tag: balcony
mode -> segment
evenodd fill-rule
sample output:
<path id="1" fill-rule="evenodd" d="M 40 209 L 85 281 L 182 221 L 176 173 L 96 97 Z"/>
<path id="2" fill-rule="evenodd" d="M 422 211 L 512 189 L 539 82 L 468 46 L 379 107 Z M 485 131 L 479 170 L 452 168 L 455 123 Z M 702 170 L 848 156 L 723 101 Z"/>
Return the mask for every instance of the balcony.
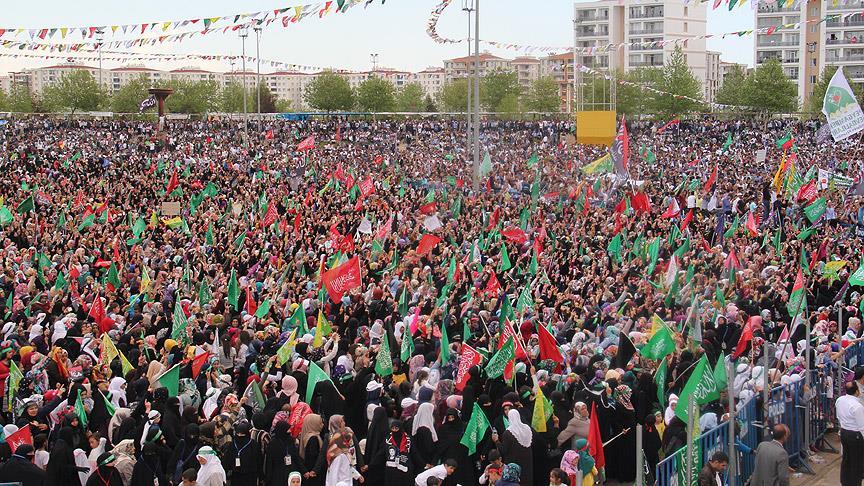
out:
<path id="1" fill-rule="evenodd" d="M 631 67 L 663 67 L 664 65 L 662 60 L 654 60 L 652 61 L 632 61 L 628 63 Z"/>
<path id="2" fill-rule="evenodd" d="M 864 2 L 852 2 L 845 4 L 841 4 L 833 5 L 833 1 L 828 3 L 827 8 L 829 11 L 848 10 L 861 10 L 864 6 Z"/>
<path id="3" fill-rule="evenodd" d="M 645 44 L 634 44 L 629 47 L 630 51 L 658 51 L 663 50 L 663 47 L 659 45 L 652 45 L 647 43 Z"/>
<path id="4" fill-rule="evenodd" d="M 864 19 L 855 19 L 853 20 L 847 20 L 844 22 L 837 20 L 832 20 L 826 21 L 826 27 L 833 28 L 841 27 L 860 26 L 864 26 Z"/>
<path id="5" fill-rule="evenodd" d="M 839 56 L 835 57 L 835 56 L 826 57 L 826 62 L 830 63 L 833 62 L 849 62 L 864 61 L 864 54 L 848 54 L 845 56 Z"/>
<path id="6" fill-rule="evenodd" d="M 609 20 L 608 14 L 606 15 L 601 15 L 592 14 L 588 15 L 579 15 L 576 21 L 577 23 L 586 22 L 605 22 Z"/>
<path id="7" fill-rule="evenodd" d="M 840 39 L 827 39 L 825 43 L 829 45 L 846 44 L 850 44 L 857 45 L 861 44 L 864 39 L 864 35 L 860 35 L 862 36 L 857 36 Z"/>
<path id="8" fill-rule="evenodd" d="M 664 30 L 660 29 L 634 29 L 629 31 L 629 35 L 662 35 Z"/>
<path id="9" fill-rule="evenodd" d="M 664 18 L 664 12 L 661 8 L 656 10 L 648 10 L 641 12 L 631 13 L 630 16 L 631 19 L 637 19 L 660 18 Z"/>
<path id="10" fill-rule="evenodd" d="M 796 7 L 787 7 L 789 8 L 777 7 L 775 3 L 775 5 L 760 5 L 758 8 L 758 13 L 762 14 L 765 13 L 790 12 L 800 13 L 800 8 Z"/>

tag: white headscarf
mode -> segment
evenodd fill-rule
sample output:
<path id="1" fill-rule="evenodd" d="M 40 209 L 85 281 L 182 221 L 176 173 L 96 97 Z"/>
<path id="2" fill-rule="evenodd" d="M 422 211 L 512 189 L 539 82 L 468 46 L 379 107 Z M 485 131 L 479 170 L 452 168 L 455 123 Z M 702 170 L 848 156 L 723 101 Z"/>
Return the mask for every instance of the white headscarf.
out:
<path id="1" fill-rule="evenodd" d="M 670 394 L 669 400 L 669 404 L 666 409 L 664 413 L 664 422 L 667 426 L 675 415 L 675 406 L 678 401 L 678 396 L 675 394 Z"/>
<path id="2" fill-rule="evenodd" d="M 201 467 L 198 472 L 197 479 L 197 483 L 205 486 L 224 485 L 226 482 L 226 474 L 219 458 L 214 450 L 208 446 L 200 447 L 197 457 L 204 459 L 205 463 Z"/>
<path id="3" fill-rule="evenodd" d="M 412 436 L 416 435 L 419 429 L 422 427 L 428 428 L 432 434 L 433 441 L 437 442 L 438 438 L 434 425 L 434 419 L 433 415 L 434 411 L 434 407 L 431 403 L 427 402 L 422 404 L 418 407 L 417 412 L 413 420 L 412 429 Z"/>
<path id="4" fill-rule="evenodd" d="M 151 410 L 148 414 L 148 419 L 143 428 L 143 432 L 139 442 L 142 447 L 146 440 L 149 431 L 152 425 L 154 425 L 157 419 L 161 418 L 161 414 L 155 410 Z"/>
<path id="5" fill-rule="evenodd" d="M 44 329 L 42 325 L 38 323 L 36 323 L 31 326 L 29 335 L 29 339 L 31 342 L 37 337 L 41 335 Z"/>
<path id="6" fill-rule="evenodd" d="M 111 403 L 116 407 L 121 406 L 119 402 L 121 398 L 125 404 L 127 401 L 126 394 L 126 390 L 121 387 L 126 384 L 126 380 L 121 377 L 115 377 L 110 380 L 109 385 L 109 391 L 111 394 Z"/>
<path id="7" fill-rule="evenodd" d="M 527 448 L 531 447 L 532 441 L 532 431 L 530 427 L 522 423 L 519 412 L 515 409 L 511 409 L 508 413 L 507 416 L 509 424 L 506 430 L 512 434 L 520 445 Z"/>

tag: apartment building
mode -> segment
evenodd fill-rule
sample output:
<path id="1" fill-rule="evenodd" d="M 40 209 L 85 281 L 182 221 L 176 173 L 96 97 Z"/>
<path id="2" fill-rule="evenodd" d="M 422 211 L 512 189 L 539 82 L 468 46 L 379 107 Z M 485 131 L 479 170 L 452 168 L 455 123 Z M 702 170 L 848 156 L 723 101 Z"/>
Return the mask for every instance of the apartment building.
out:
<path id="1" fill-rule="evenodd" d="M 161 82 L 167 81 L 170 77 L 170 73 L 166 73 L 162 71 L 141 66 L 126 66 L 109 70 L 108 90 L 113 91 L 117 90 L 134 80 L 140 79 L 142 77 L 146 78 L 151 85 Z"/>
<path id="2" fill-rule="evenodd" d="M 444 68 L 428 67 L 427 68 L 413 75 L 413 81 L 422 87 L 426 95 L 432 98 L 436 98 L 443 88 L 446 81 L 446 72 Z"/>
<path id="3" fill-rule="evenodd" d="M 494 70 L 498 69 L 509 70 L 511 67 L 511 61 L 507 59 L 492 55 L 488 52 L 481 52 L 480 56 L 469 56 L 445 60 L 444 65 L 445 75 L 447 82 L 451 82 L 456 79 L 474 75 L 475 69 L 475 59 L 479 57 L 479 73 L 481 77 Z"/>
<path id="4" fill-rule="evenodd" d="M 722 85 L 723 80 L 720 57 L 721 52 L 713 51 L 706 51 L 706 74 L 704 86 L 704 98 L 707 103 L 714 103 L 717 92 Z"/>
<path id="5" fill-rule="evenodd" d="M 520 86 L 524 89 L 530 88 L 531 84 L 541 76 L 541 61 L 534 57 L 522 56 L 524 57 L 517 57 L 510 62 L 510 68 L 517 74 L 517 78 Z"/>

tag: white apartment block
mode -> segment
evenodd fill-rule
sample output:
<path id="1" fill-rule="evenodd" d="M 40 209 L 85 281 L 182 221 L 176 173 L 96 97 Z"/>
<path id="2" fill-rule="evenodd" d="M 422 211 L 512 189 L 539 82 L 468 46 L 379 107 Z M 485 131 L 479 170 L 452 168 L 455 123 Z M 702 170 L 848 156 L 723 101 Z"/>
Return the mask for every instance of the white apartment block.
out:
<path id="1" fill-rule="evenodd" d="M 511 69 L 516 72 L 519 84 L 524 90 L 528 89 L 534 81 L 538 79 L 541 75 L 541 62 L 539 59 L 532 57 L 518 57 L 510 62 Z"/>
<path id="2" fill-rule="evenodd" d="M 717 92 L 722 85 L 723 80 L 720 57 L 721 52 L 713 51 L 706 51 L 706 75 L 704 85 L 704 98 L 707 103 L 714 103 Z"/>
<path id="3" fill-rule="evenodd" d="M 436 98 L 442 89 L 446 81 L 446 73 L 444 68 L 428 67 L 422 71 L 413 74 L 413 81 L 422 87 L 426 95 L 434 99 Z"/>
<path id="4" fill-rule="evenodd" d="M 864 20 L 860 13 L 864 8 L 864 2 L 857 0 L 836 3 L 832 0 L 806 0 L 795 6 L 760 5 L 755 14 L 757 27 L 770 30 L 757 34 L 754 45 L 756 66 L 774 57 L 780 61 L 787 76 L 798 85 L 799 102 L 806 103 L 826 66 L 841 66 L 850 83 L 864 84 Z M 772 29 L 782 24 L 798 24 L 796 29 Z M 817 20 L 831 15 L 845 16 L 822 22 Z"/>
<path id="5" fill-rule="evenodd" d="M 476 62 L 479 57 L 479 76 L 484 76 L 489 72 L 499 69 L 504 70 L 511 70 L 511 61 L 507 59 L 495 56 L 487 52 L 483 52 L 478 56 L 469 56 L 445 60 L 444 65 L 445 74 L 447 82 L 451 82 L 456 79 L 474 75 Z"/>

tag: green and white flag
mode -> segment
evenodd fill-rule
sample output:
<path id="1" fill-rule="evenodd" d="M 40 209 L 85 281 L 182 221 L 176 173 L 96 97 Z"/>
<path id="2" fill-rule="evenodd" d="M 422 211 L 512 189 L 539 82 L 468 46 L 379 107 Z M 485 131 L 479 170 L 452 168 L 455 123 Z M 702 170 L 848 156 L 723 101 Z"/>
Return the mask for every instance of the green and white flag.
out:
<path id="1" fill-rule="evenodd" d="M 382 377 L 388 376 L 393 374 L 393 365 L 388 336 L 387 337 L 386 332 L 381 341 L 381 345 L 376 356 L 375 373 Z"/>
<path id="2" fill-rule="evenodd" d="M 507 341 L 488 362 L 485 368 L 487 375 L 490 379 L 496 378 L 502 376 L 507 365 L 515 356 L 515 348 L 513 338 L 511 335 Z"/>
<path id="3" fill-rule="evenodd" d="M 479 404 L 474 402 L 471 416 L 460 442 L 463 445 L 468 449 L 469 456 L 476 453 L 478 444 L 480 443 L 485 435 L 486 431 L 490 428 L 490 424 Z"/>
<path id="4" fill-rule="evenodd" d="M 826 118 L 834 141 L 841 141 L 861 131 L 864 127 L 864 113 L 857 101 L 856 97 L 843 73 L 843 68 L 839 67 L 834 74 L 825 93 L 822 111 Z"/>
<path id="5" fill-rule="evenodd" d="M 676 345 L 671 332 L 664 323 L 654 334 L 645 346 L 641 348 L 640 353 L 644 358 L 657 360 L 665 357 L 675 351 Z"/>
<path id="6" fill-rule="evenodd" d="M 712 370 L 706 356 L 703 354 L 690 376 L 681 394 L 675 410 L 675 415 L 685 422 L 687 421 L 688 405 L 691 395 L 698 406 L 719 398 L 719 394 L 716 381 Z"/>
<path id="7" fill-rule="evenodd" d="M 179 343 L 188 344 L 189 340 L 186 330 L 188 324 L 188 320 L 178 299 L 175 302 L 175 306 L 172 317 L 172 329 L 171 338 Z"/>

